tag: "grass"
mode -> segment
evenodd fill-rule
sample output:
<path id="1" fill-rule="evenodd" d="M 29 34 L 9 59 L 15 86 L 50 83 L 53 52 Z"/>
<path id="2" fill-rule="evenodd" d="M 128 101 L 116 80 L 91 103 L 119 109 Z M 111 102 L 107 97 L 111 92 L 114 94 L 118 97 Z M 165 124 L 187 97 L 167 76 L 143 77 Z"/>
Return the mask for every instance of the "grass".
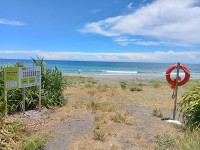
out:
<path id="1" fill-rule="evenodd" d="M 23 122 L 17 121 L 9 121 L 5 120 L 1 123 L 0 130 L 1 128 L 0 133 L 0 146 L 5 148 L 6 149 L 10 149 L 14 147 L 18 148 L 19 146 L 19 144 L 22 139 L 23 138 L 29 134 L 29 131 L 25 124 L 21 123 Z"/>
<path id="2" fill-rule="evenodd" d="M 120 111 L 122 112 L 117 112 L 113 115 L 110 116 L 110 119 L 115 122 L 118 123 L 123 123 L 129 125 L 133 125 L 134 122 L 132 116 L 127 113 L 128 112 L 124 112 Z"/>
<path id="3" fill-rule="evenodd" d="M 184 133 L 178 140 L 177 144 L 176 145 L 176 149 L 181 150 L 199 150 L 200 148 L 200 129 L 192 129 L 194 130 L 187 129 Z"/>
<path id="4" fill-rule="evenodd" d="M 26 138 L 22 140 L 21 149 L 24 150 L 37 150 L 42 147 L 44 146 L 48 139 L 51 135 L 50 132 L 43 132 L 45 133 L 41 133 L 29 138 Z"/>
<path id="5" fill-rule="evenodd" d="M 154 108 L 152 113 L 154 117 L 155 116 L 158 117 L 163 118 L 163 115 L 162 110 L 156 107 L 157 108 Z"/>
<path id="6" fill-rule="evenodd" d="M 76 76 L 78 77 L 74 76 L 65 76 L 65 78 L 67 81 L 66 86 L 69 87 L 74 87 L 86 85 L 84 86 L 88 87 L 92 87 L 92 86 L 97 84 L 98 82 L 98 80 L 93 79 L 95 78 L 88 77 L 84 77 Z"/>
<path id="7" fill-rule="evenodd" d="M 164 134 L 163 136 L 159 135 L 156 138 L 156 148 L 160 150 L 167 149 L 184 150 L 199 150 L 200 148 L 200 136 L 199 138 L 200 133 L 200 129 L 196 129 L 190 130 L 190 128 L 185 128 L 185 131 L 184 131 L 176 137 L 173 137 L 168 134 Z"/>
<path id="8" fill-rule="evenodd" d="M 93 133 L 93 139 L 95 140 L 104 141 L 105 139 L 105 133 L 104 133 L 101 131 L 94 130 Z"/>
<path id="9" fill-rule="evenodd" d="M 142 91 L 142 88 L 138 86 L 133 86 L 129 88 L 131 92 L 132 91 Z"/>
<path id="10" fill-rule="evenodd" d="M 157 124 L 152 127 L 147 124 L 143 124 L 143 120 L 137 116 L 137 107 L 143 106 L 150 110 L 150 114 L 143 114 L 150 118 L 151 118 L 152 114 L 158 117 L 162 117 L 162 112 L 159 108 L 171 110 L 173 108 L 173 104 L 170 99 L 172 91 L 164 81 L 159 83 L 159 88 L 153 86 L 159 82 L 155 80 L 150 81 L 146 80 L 122 81 L 126 83 L 125 88 L 122 88 L 118 80 L 114 86 L 110 82 L 106 84 L 99 82 L 92 78 L 78 77 L 66 77 L 68 82 L 68 86 L 64 93 L 69 99 L 69 104 L 61 108 L 61 115 L 57 115 L 60 117 L 55 118 L 57 111 L 54 115 L 48 116 L 43 119 L 48 119 L 47 124 L 56 118 L 58 123 L 60 123 L 70 118 L 86 116 L 86 118 L 95 115 L 93 127 L 90 134 L 85 135 L 75 140 L 70 146 L 73 149 L 116 149 L 118 150 L 123 149 L 123 145 L 138 145 L 139 148 L 152 149 L 175 149 L 181 149 L 186 150 L 189 146 L 192 149 L 199 149 L 199 136 L 200 132 L 196 130 L 191 132 L 178 129 L 171 125 L 167 126 L 164 122 L 159 119 Z M 19 141 L 23 141 L 23 148 L 30 149 L 40 147 L 46 142 L 39 141 L 40 135 L 24 138 L 25 136 L 20 137 Z M 129 89 L 132 85 L 143 89 L 139 92 L 133 92 Z M 133 114 L 129 114 L 125 109 L 133 106 Z M 179 89 L 180 93 L 183 93 L 188 89 L 184 86 Z M 155 138 L 151 140 L 147 139 L 146 134 L 156 136 Z M 136 118 L 140 122 L 141 120 L 142 124 L 136 122 Z M 134 136 L 137 130 L 139 130 L 138 134 Z M 89 85 L 92 85 L 88 88 L 85 88 Z M 46 126 L 42 124 L 38 126 Z M 140 148 L 141 144 L 144 147 Z M 118 142 L 122 140 L 122 143 Z M 22 149 L 22 145 L 19 149 Z"/>
<path id="11" fill-rule="evenodd" d="M 159 135 L 155 138 L 157 139 L 156 144 L 156 148 L 160 150 L 170 149 L 174 149 L 176 142 L 175 144 L 175 139 L 173 139 L 170 135 L 166 134 L 165 134 L 162 136 Z"/>

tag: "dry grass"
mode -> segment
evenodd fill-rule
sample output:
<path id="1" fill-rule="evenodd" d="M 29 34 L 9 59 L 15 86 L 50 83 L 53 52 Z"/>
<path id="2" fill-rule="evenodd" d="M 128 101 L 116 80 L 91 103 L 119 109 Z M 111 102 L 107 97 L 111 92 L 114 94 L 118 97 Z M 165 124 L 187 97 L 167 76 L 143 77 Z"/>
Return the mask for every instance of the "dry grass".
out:
<path id="1" fill-rule="evenodd" d="M 137 129 L 143 128 L 146 124 L 139 124 L 142 119 L 138 118 L 136 124 L 136 118 L 135 113 L 132 114 L 127 111 L 124 106 L 132 106 L 145 107 L 153 111 L 155 107 L 161 110 L 168 110 L 170 113 L 173 108 L 173 100 L 171 100 L 172 91 L 169 86 L 161 82 L 157 83 L 153 81 L 131 81 L 130 84 L 133 84 L 142 89 L 137 92 L 133 92 L 129 87 L 134 87 L 131 85 L 126 85 L 127 88 L 121 87 L 120 83 L 114 82 L 109 84 L 102 84 L 98 82 L 98 85 L 95 85 L 86 83 L 79 86 L 73 86 L 69 87 L 62 93 L 70 99 L 68 105 L 60 108 L 55 108 L 55 112 L 51 114 L 47 114 L 46 117 L 43 117 L 43 120 L 39 119 L 37 125 L 32 128 L 32 124 L 28 125 L 33 129 L 32 132 L 45 130 L 49 130 L 56 124 L 66 122 L 72 118 L 79 117 L 80 115 L 87 114 L 95 113 L 97 115 L 94 118 L 94 125 L 93 129 L 91 133 L 78 138 L 73 141 L 69 148 L 72 150 L 76 149 L 79 150 L 106 150 L 104 149 L 113 150 L 122 150 L 126 144 L 138 146 L 140 150 L 141 149 L 155 149 L 156 145 L 156 136 L 150 141 L 146 136 L 151 135 L 163 135 L 167 133 L 174 139 L 178 138 L 179 134 L 175 134 L 178 130 L 168 124 L 164 122 L 160 121 L 160 118 L 156 118 L 159 120 L 159 124 L 155 124 L 137 133 Z M 178 100 L 180 100 L 181 95 L 184 94 L 188 87 L 184 88 L 181 87 L 179 90 Z M 152 117 L 152 113 L 149 113 L 147 117 Z M 158 111 L 153 113 L 160 116 Z M 125 141 L 122 140 L 126 134 Z"/>
<path id="2" fill-rule="evenodd" d="M 90 109 L 99 115 L 94 118 L 94 132 L 88 135 L 86 135 L 77 139 L 70 145 L 70 149 L 79 149 L 77 150 L 86 149 L 90 150 L 105 149 L 113 149 L 119 150 L 123 149 L 123 142 L 119 142 L 123 135 L 130 134 L 125 143 L 137 145 L 142 149 L 155 149 L 156 145 L 156 142 L 145 139 L 144 136 L 139 134 L 135 136 L 133 129 L 139 125 L 134 123 L 134 113 L 130 114 L 122 107 L 119 104 L 131 105 L 144 106 L 152 110 L 155 108 L 158 108 L 162 110 L 168 110 L 170 113 L 173 108 L 173 100 L 171 100 L 171 96 L 172 92 L 168 85 L 160 83 L 153 83 L 149 86 L 140 87 L 139 92 L 134 92 L 130 88 L 125 88 L 120 85 L 111 87 L 101 88 L 97 87 L 83 88 L 80 87 L 68 89 L 67 93 L 74 97 L 74 96 L 81 99 L 83 95 L 89 95 L 88 99 L 85 102 L 82 98 L 87 109 Z M 175 128 L 164 122 L 161 122 L 161 124 L 156 124 L 152 127 L 143 131 L 147 134 L 159 135 L 163 135 L 167 133 L 174 138 L 178 137 L 172 133 L 177 131 Z M 186 90 L 183 88 L 178 91 L 183 94 Z M 159 113 L 159 117 L 163 117 L 163 113 Z M 180 99 L 181 95 L 180 93 L 178 99 Z M 154 129 L 158 129 L 155 132 Z M 154 139 L 156 141 L 156 135 Z M 76 91 L 79 90 L 78 94 Z M 151 114 L 148 116 L 151 117 Z M 125 85 L 129 87 L 131 86 Z"/>

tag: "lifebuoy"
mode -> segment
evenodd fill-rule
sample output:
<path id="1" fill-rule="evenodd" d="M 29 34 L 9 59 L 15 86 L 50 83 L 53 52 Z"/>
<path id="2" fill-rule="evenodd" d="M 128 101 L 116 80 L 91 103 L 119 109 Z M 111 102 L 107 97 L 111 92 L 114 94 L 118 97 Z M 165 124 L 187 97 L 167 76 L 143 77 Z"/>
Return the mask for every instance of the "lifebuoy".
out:
<path id="1" fill-rule="evenodd" d="M 171 84 L 172 87 L 175 87 L 176 85 L 176 78 L 173 82 L 170 76 L 170 74 L 173 70 L 177 68 L 177 64 L 175 64 L 173 65 L 167 69 L 166 74 L 166 78 L 169 84 Z M 190 76 L 190 72 L 187 68 L 187 67 L 181 64 L 180 65 L 180 69 L 182 69 L 185 73 L 185 77 L 182 81 L 178 82 L 178 86 L 181 86 L 185 84 L 189 81 Z"/>

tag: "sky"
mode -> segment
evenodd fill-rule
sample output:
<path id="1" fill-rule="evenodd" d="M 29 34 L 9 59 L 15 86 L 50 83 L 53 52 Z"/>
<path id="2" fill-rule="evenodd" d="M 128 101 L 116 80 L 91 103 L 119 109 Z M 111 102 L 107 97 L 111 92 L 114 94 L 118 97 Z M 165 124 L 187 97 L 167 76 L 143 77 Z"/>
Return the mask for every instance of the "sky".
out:
<path id="1" fill-rule="evenodd" d="M 7 59 L 29 59 L 37 56 L 52 60 L 72 60 L 95 61 L 116 61 L 139 62 L 171 62 L 195 63 L 200 64 L 200 0 L 0 0 L 0 58 Z"/>

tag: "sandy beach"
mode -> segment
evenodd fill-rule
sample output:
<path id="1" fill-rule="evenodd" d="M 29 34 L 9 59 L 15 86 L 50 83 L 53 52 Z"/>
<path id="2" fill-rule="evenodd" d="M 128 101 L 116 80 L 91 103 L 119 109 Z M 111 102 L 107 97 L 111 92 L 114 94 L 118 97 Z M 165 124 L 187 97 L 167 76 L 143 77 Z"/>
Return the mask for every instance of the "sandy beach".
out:
<path id="1" fill-rule="evenodd" d="M 148 80 L 153 79 L 165 79 L 165 75 L 161 76 L 157 76 L 143 75 L 109 75 L 93 74 L 80 74 L 76 73 L 78 74 L 74 73 L 63 73 L 64 76 L 74 76 L 79 77 L 77 76 L 82 77 L 90 77 L 98 79 L 102 79 L 117 80 L 125 80 L 134 79 L 132 80 L 137 79 L 135 80 L 140 79 L 144 79 Z"/>

